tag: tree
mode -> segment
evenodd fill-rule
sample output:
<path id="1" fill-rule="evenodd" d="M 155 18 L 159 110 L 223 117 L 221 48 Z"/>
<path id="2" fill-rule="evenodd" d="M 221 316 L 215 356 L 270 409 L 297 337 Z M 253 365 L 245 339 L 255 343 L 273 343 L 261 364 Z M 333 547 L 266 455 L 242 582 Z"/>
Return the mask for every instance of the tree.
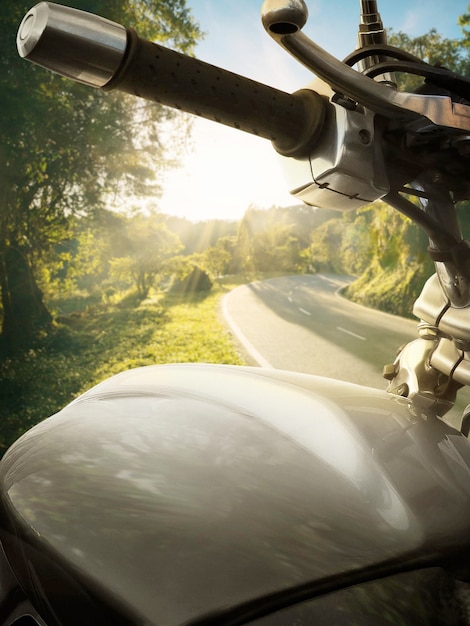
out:
<path id="1" fill-rule="evenodd" d="M 312 234 L 312 242 L 310 248 L 310 257 L 311 263 L 315 271 L 326 271 L 339 272 L 343 271 L 340 254 L 343 232 L 341 216 L 337 218 L 329 220 L 315 229 Z"/>
<path id="2" fill-rule="evenodd" d="M 227 267 L 231 260 L 231 256 L 229 252 L 221 246 L 212 246 L 205 250 L 202 256 L 203 264 L 208 273 L 215 279 L 224 274 Z"/>
<path id="3" fill-rule="evenodd" d="M 237 245 L 237 252 L 240 256 L 245 271 L 270 271 L 295 272 L 306 261 L 301 253 L 302 248 L 308 248 L 310 230 L 316 222 L 312 217 L 316 210 L 310 207 L 300 211 L 298 207 L 282 208 L 276 207 L 266 210 L 260 210 L 251 206 L 246 212 L 240 224 Z"/>
<path id="4" fill-rule="evenodd" d="M 140 299 L 145 299 L 154 283 L 157 275 L 163 271 L 165 260 L 175 255 L 181 250 L 182 246 L 177 236 L 169 231 L 165 223 L 155 218 L 134 217 L 128 223 L 127 233 L 128 239 L 126 256 L 111 259 L 112 270 L 116 276 L 130 276 L 137 289 L 137 293 Z"/>
<path id="5" fill-rule="evenodd" d="M 436 29 L 432 29 L 427 33 L 416 37 L 412 37 L 402 32 L 392 32 L 389 37 L 389 44 L 405 50 L 431 65 L 441 67 L 445 67 L 466 76 L 469 74 L 469 66 L 465 40 L 448 39 L 439 34 Z M 423 83 L 423 79 L 417 76 L 406 74 L 399 74 L 398 79 L 399 89 L 407 91 L 414 91 Z M 462 19 L 466 16 L 462 16 L 459 21 L 462 25 Z"/>
<path id="6" fill-rule="evenodd" d="M 105 196 L 126 191 L 136 194 L 159 192 L 155 177 L 155 163 L 162 165 L 164 157 L 163 148 L 158 139 L 160 125 L 174 115 L 162 107 L 143 105 L 135 99 L 101 92 L 63 79 L 19 59 L 14 44 L 17 26 L 30 5 L 27 1 L 4 0 L 0 14 L 0 109 L 2 113 L 0 128 L 0 283 L 3 317 L 1 337 L 4 351 L 12 352 L 31 345 L 40 328 L 46 328 L 52 322 L 35 277 L 35 266 L 48 250 L 66 237 L 71 216 L 96 210 Z M 104 0 L 79 0 L 74 5 L 134 27 L 143 35 L 190 52 L 200 32 L 183 0 L 135 0 L 131 2 Z"/>
<path id="7" fill-rule="evenodd" d="M 217 219 L 213 219 L 201 222 L 192 222 L 186 218 L 167 215 L 166 222 L 170 230 L 178 235 L 184 247 L 184 254 L 190 254 L 203 252 L 208 248 L 217 245 L 219 240 L 223 237 L 236 235 L 238 226 L 236 221 L 232 221 Z"/>

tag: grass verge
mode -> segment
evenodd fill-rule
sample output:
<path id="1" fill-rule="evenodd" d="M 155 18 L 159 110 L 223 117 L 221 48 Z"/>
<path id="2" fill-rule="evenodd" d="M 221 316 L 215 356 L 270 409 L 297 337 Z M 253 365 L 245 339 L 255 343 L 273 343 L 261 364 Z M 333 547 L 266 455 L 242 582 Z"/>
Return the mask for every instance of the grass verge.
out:
<path id="1" fill-rule="evenodd" d="M 146 365 L 181 362 L 201 362 L 235 364 L 244 364 L 219 316 L 219 302 L 226 288 L 217 290 L 205 297 L 201 295 L 156 297 L 145 301 L 136 306 L 120 304 L 97 310 L 91 308 L 62 317 L 60 325 L 43 346 L 15 358 L 7 359 L 0 363 L 0 417 L 2 426 L 0 434 L 0 455 L 24 431 L 61 408 L 80 393 L 113 374 L 132 368 Z"/>

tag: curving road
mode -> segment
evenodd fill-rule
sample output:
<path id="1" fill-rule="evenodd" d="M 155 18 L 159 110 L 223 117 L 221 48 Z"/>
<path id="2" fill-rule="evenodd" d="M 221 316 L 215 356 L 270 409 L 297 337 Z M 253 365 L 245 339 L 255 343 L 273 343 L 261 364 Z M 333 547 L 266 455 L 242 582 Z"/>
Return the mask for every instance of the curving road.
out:
<path id="1" fill-rule="evenodd" d="M 382 389 L 386 389 L 387 383 L 382 376 L 383 365 L 394 360 L 398 347 L 417 337 L 417 322 L 378 311 L 353 303 L 340 296 L 338 290 L 353 279 L 347 277 L 318 275 L 290 276 L 252 283 L 237 288 L 225 296 L 223 307 L 225 317 L 232 331 L 242 346 L 249 362 L 255 365 L 319 375 Z M 460 390 L 456 405 L 445 417 L 446 421 L 459 429 L 462 412 L 470 400 L 470 387 Z"/>
<path id="2" fill-rule="evenodd" d="M 417 337 L 416 322 L 363 307 L 341 297 L 337 290 L 351 281 L 348 277 L 317 275 L 283 277 L 252 283 L 239 287 L 228 294 L 224 301 L 224 314 L 232 330 L 254 363 L 263 366 L 321 375 L 379 388 L 386 388 L 386 382 L 382 377 L 382 365 L 394 361 L 397 347 Z"/>

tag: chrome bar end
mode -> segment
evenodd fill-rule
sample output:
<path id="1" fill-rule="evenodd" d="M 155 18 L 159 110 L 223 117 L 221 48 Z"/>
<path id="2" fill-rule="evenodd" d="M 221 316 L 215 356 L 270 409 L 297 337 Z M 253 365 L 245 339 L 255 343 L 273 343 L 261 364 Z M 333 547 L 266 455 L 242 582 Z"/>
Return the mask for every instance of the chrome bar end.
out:
<path id="1" fill-rule="evenodd" d="M 92 14 L 49 2 L 40 2 L 27 13 L 20 24 L 17 36 L 17 46 L 20 56 L 38 65 L 79 82 L 95 87 L 102 87 L 112 79 L 122 62 L 127 46 L 127 31 L 123 26 Z"/>

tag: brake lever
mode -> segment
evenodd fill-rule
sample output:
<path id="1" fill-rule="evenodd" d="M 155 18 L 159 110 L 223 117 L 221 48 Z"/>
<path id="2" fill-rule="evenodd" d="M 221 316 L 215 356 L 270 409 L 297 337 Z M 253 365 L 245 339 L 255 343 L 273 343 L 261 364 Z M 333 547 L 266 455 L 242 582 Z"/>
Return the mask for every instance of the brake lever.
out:
<path id="1" fill-rule="evenodd" d="M 448 96 L 425 95 L 399 92 L 389 86 L 377 82 L 346 65 L 324 50 L 301 31 L 307 20 L 308 10 L 304 0 L 265 0 L 261 10 L 262 21 L 265 29 L 271 37 L 295 58 L 327 83 L 336 92 L 383 116 L 399 121 L 417 132 L 427 130 L 432 126 L 439 126 L 468 131 L 470 127 L 470 106 L 453 102 Z"/>

